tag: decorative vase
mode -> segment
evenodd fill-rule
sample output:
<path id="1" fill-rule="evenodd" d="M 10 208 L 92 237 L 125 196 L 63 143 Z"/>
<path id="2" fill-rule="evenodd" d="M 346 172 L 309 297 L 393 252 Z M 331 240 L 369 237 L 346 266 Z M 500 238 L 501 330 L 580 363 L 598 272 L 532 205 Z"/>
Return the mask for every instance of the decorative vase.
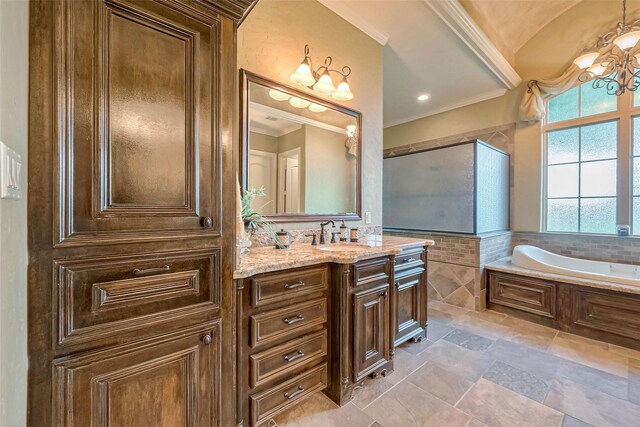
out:
<path id="1" fill-rule="evenodd" d="M 245 230 L 243 230 L 238 239 L 238 243 L 240 247 L 240 254 L 241 256 L 245 255 L 249 253 L 250 249 L 249 249 L 252 244 L 251 238 L 250 237 L 250 233 Z"/>

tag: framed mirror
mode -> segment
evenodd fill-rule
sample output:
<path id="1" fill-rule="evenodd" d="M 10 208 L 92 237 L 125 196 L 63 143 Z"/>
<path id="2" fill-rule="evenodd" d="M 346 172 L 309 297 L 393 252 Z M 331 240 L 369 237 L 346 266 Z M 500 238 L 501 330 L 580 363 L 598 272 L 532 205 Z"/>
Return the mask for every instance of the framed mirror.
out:
<path id="1" fill-rule="evenodd" d="M 325 99 L 302 92 L 294 88 L 242 70 L 242 88 L 241 92 L 242 114 L 241 186 L 243 190 L 263 188 L 265 195 L 254 199 L 252 207 L 275 222 L 295 222 L 333 220 L 361 220 L 361 113 L 333 103 Z"/>

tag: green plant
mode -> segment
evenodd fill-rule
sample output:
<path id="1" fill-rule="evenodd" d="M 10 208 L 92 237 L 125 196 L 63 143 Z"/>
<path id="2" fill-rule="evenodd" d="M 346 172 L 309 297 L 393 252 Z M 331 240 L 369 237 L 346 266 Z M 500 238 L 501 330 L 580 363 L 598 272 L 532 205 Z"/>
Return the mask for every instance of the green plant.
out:
<path id="1" fill-rule="evenodd" d="M 270 221 L 256 210 L 251 207 L 251 203 L 258 197 L 262 197 L 266 196 L 265 190 L 262 187 L 258 189 L 253 188 L 243 191 L 242 202 L 242 209 L 241 216 L 246 230 L 252 233 L 259 229 L 265 229 L 271 232 L 271 221 Z"/>

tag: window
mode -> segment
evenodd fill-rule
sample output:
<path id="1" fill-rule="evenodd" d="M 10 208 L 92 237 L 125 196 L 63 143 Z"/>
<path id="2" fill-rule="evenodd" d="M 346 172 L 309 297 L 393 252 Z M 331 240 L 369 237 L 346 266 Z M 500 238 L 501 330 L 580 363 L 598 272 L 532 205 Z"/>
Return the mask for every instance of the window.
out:
<path id="1" fill-rule="evenodd" d="M 628 92 L 621 96 L 608 95 L 605 88 L 594 89 L 591 82 L 587 82 L 549 100 L 547 117 L 544 127 L 545 148 L 544 179 L 544 230 L 552 232 L 615 234 L 617 224 L 631 224 L 633 234 L 640 235 L 640 93 Z"/>

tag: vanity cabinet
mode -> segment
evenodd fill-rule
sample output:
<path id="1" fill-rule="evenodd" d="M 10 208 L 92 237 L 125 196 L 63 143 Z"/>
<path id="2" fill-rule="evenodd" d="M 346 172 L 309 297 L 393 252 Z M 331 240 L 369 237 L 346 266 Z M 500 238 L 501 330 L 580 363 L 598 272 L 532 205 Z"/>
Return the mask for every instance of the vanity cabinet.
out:
<path id="1" fill-rule="evenodd" d="M 265 425 L 274 416 L 310 394 L 326 388 L 329 382 L 329 357 L 331 353 L 329 327 L 331 309 L 330 286 L 330 268 L 327 264 L 262 274 L 236 281 L 238 314 L 237 321 L 237 368 L 238 388 L 237 425 Z"/>
<path id="2" fill-rule="evenodd" d="M 388 284 L 371 288 L 365 291 L 354 292 L 352 296 L 353 306 L 353 381 L 359 381 L 379 367 L 385 365 L 389 360 L 389 297 Z"/>
<path id="3" fill-rule="evenodd" d="M 394 257 L 394 283 L 392 295 L 393 314 L 392 319 L 393 337 L 391 337 L 395 347 L 409 340 L 419 341 L 426 337 L 428 320 L 427 319 L 427 250 L 422 247 L 404 249 L 402 253 Z"/>

